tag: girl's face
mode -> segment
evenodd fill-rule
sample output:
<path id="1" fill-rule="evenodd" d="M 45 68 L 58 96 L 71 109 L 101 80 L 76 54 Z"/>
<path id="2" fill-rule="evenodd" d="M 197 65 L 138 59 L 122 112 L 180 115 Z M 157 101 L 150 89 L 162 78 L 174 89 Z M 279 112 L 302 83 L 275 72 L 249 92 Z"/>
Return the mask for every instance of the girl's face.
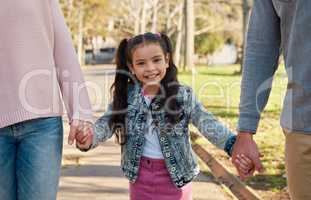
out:
<path id="1" fill-rule="evenodd" d="M 149 43 L 151 44 L 143 44 L 139 46 L 133 51 L 132 56 L 132 64 L 129 66 L 131 71 L 142 84 L 144 86 L 155 85 L 159 85 L 160 82 L 164 77 L 166 73 L 167 68 L 169 67 L 168 57 L 169 56 L 164 54 L 159 44 L 153 43 Z"/>

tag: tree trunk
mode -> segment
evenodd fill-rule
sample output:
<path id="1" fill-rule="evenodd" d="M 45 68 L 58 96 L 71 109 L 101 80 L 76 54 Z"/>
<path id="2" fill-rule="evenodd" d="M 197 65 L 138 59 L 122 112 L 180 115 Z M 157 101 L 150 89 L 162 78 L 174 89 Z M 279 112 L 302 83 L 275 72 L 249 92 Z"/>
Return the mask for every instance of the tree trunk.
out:
<path id="1" fill-rule="evenodd" d="M 186 68 L 186 42 L 182 42 L 181 47 L 181 64 L 183 71 L 184 71 L 188 70 Z M 182 30 L 182 41 L 185 41 L 186 35 L 186 28 L 185 24 L 186 24 L 185 20 L 186 20 L 184 15 Z M 184 8 L 185 10 L 185 6 L 184 4 Z"/>
<path id="2" fill-rule="evenodd" d="M 182 6 L 179 12 L 179 16 L 177 28 L 177 34 L 175 50 L 175 62 L 177 66 L 181 66 L 181 59 L 180 61 L 181 55 L 181 48 L 183 32 L 183 21 L 184 19 L 183 14 L 183 10 L 184 10 L 183 6 Z"/>
<path id="3" fill-rule="evenodd" d="M 134 35 L 138 35 L 139 33 L 140 21 L 136 19 L 135 21 L 134 30 Z"/>
<path id="4" fill-rule="evenodd" d="M 169 1 L 165 1 L 165 10 L 166 22 L 165 27 L 166 33 L 168 33 L 171 27 L 171 18 L 169 17 L 170 15 L 170 5 Z"/>
<path id="5" fill-rule="evenodd" d="M 78 21 L 79 19 L 78 32 L 78 50 L 77 55 L 78 53 L 78 58 L 80 65 L 84 65 L 85 64 L 84 59 L 84 53 L 83 42 L 84 34 L 83 25 L 84 14 L 83 5 L 81 2 L 81 5 L 79 6 Z"/>
<path id="6" fill-rule="evenodd" d="M 157 32 L 157 28 L 158 14 L 158 0 L 153 0 L 152 5 L 153 3 L 153 14 L 152 23 L 152 27 L 151 31 L 154 33 Z"/>
<path id="7" fill-rule="evenodd" d="M 140 0 L 138 3 L 139 4 L 137 9 L 135 9 L 133 10 L 134 14 L 133 13 L 134 17 L 134 21 L 135 19 L 134 26 L 134 34 L 135 36 L 139 34 L 140 32 L 140 15 L 141 11 Z M 132 1 L 132 8 L 134 8 L 134 6 L 136 3 L 135 1 Z"/>
<path id="8" fill-rule="evenodd" d="M 194 9 L 193 0 L 185 0 L 185 5 L 186 31 L 186 48 L 185 46 L 186 53 L 185 58 L 186 56 L 186 66 L 187 70 L 192 70 L 194 66 L 194 24 Z"/>
<path id="9" fill-rule="evenodd" d="M 143 3 L 142 13 L 141 20 L 141 29 L 140 33 L 143 34 L 146 32 L 146 23 L 147 7 L 147 2 L 144 0 Z"/>

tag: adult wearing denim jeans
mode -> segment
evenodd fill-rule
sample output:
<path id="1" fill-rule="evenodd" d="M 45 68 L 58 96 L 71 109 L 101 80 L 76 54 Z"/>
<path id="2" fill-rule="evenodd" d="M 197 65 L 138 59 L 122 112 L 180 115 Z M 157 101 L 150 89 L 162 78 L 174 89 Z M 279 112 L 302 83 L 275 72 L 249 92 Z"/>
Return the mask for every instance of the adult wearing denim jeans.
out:
<path id="1" fill-rule="evenodd" d="M 63 101 L 68 114 L 70 125 L 69 144 L 73 143 L 77 133 L 92 134 L 91 124 L 92 120 L 92 115 L 90 103 L 79 64 L 60 8 L 57 0 L 30 0 L 24 1 L 11 0 L 1 1 L 0 12 L 0 200 L 55 200 L 59 181 L 61 166 L 63 131 L 62 121 L 63 107 Z"/>
<path id="2" fill-rule="evenodd" d="M 245 55 L 243 74 L 241 90 L 240 113 L 238 125 L 239 134 L 237 140 L 233 153 L 233 162 L 238 154 L 244 153 L 252 159 L 255 165 L 254 170 L 249 173 L 250 176 L 256 168 L 260 172 L 262 168 L 256 143 L 252 139 L 252 135 L 256 133 L 261 111 L 263 110 L 267 102 L 269 95 L 274 74 L 278 66 L 278 61 L 280 53 L 284 54 L 285 66 L 288 77 L 287 91 L 281 116 L 281 124 L 286 138 L 285 159 L 287 176 L 290 195 L 293 200 L 311 200 L 311 194 L 310 190 L 311 182 L 311 24 L 311 0 L 258 0 L 255 1 L 249 25 Z M 238 163 L 234 164 L 238 167 Z"/>

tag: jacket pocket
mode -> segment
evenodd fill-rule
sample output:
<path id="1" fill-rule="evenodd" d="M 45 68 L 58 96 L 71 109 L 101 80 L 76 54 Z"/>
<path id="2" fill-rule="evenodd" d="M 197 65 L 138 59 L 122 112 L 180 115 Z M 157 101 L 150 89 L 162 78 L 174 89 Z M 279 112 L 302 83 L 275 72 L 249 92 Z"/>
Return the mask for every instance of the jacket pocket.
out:
<path id="1" fill-rule="evenodd" d="M 186 143 L 178 141 L 179 142 L 174 142 L 174 145 L 176 150 L 175 154 L 175 158 L 177 159 L 178 164 L 180 168 L 181 173 L 185 175 L 186 174 L 190 171 L 192 170 L 192 160 L 190 152 L 189 153 L 190 149 Z"/>

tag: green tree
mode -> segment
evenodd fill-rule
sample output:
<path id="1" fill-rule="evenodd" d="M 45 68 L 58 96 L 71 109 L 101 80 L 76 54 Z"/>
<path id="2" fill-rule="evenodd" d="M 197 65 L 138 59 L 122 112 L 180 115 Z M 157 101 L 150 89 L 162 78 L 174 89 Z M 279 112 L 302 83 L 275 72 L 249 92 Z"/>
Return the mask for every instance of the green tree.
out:
<path id="1" fill-rule="evenodd" d="M 197 0 L 195 6 L 196 19 L 195 46 L 195 52 L 200 56 L 207 56 L 223 46 L 225 43 L 229 42 L 234 45 L 239 46 L 241 42 L 242 36 L 242 28 L 241 21 L 242 19 L 241 0 L 222 1 L 212 0 Z"/>
<path id="2" fill-rule="evenodd" d="M 212 34 L 214 33 L 208 34 L 210 33 L 206 33 L 201 35 L 200 35 L 195 38 L 195 52 L 200 56 L 206 56 L 214 52 L 225 43 L 225 40 L 223 36 L 218 34 Z"/>

